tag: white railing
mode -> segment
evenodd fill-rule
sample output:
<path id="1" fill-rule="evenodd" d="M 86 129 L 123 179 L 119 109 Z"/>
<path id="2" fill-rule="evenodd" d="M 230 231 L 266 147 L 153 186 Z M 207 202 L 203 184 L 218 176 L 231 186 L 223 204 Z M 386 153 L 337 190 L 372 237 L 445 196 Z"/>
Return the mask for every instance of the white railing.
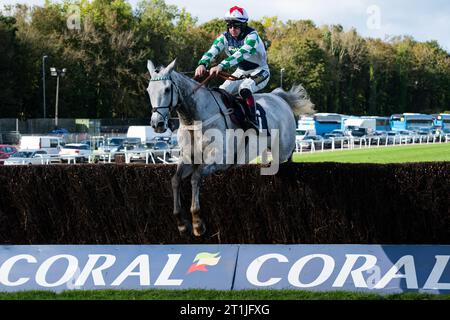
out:
<path id="1" fill-rule="evenodd" d="M 326 151 L 351 150 L 356 148 L 355 145 L 359 145 L 359 149 L 366 148 L 378 147 L 399 146 L 421 144 L 450 143 L 450 134 L 446 134 L 445 136 L 439 135 L 407 135 L 387 136 L 381 137 L 379 136 L 355 138 L 357 137 L 332 138 L 325 140 L 318 141 L 305 139 L 305 140 L 296 140 L 296 152 L 301 154 L 310 153 L 314 153 L 319 150 L 322 152 Z M 325 150 L 325 146 L 330 147 Z M 321 146 L 320 149 L 316 146 Z"/>
<path id="2" fill-rule="evenodd" d="M 133 161 L 145 162 L 145 164 L 153 163 L 154 164 L 158 163 L 158 161 L 167 164 L 171 164 L 177 162 L 179 158 L 180 152 L 181 152 L 179 148 L 173 148 L 171 149 L 163 150 L 159 149 L 137 150 L 126 150 L 122 152 L 116 154 L 95 152 L 90 155 L 88 159 L 88 163 L 112 163 L 116 155 L 123 155 L 124 157 L 125 163 L 129 164 Z"/>

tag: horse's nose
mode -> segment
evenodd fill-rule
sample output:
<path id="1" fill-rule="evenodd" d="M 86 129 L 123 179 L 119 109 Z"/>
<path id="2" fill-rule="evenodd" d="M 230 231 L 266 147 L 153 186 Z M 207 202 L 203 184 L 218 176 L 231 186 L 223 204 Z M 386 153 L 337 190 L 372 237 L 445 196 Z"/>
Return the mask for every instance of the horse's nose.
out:
<path id="1" fill-rule="evenodd" d="M 159 128 L 163 128 L 165 126 L 165 122 L 161 120 L 159 121 L 151 121 L 151 124 L 154 129 Z"/>
<path id="2" fill-rule="evenodd" d="M 160 133 L 164 132 L 166 129 L 165 122 L 163 121 L 153 121 L 151 122 L 152 128 L 156 131 L 154 132 Z"/>
<path id="3" fill-rule="evenodd" d="M 160 121 L 159 123 L 158 121 L 156 128 L 154 128 L 155 132 L 160 133 L 162 133 L 166 131 L 166 126 L 164 121 Z"/>
<path id="4" fill-rule="evenodd" d="M 154 116 L 152 116 L 151 121 L 151 126 L 155 129 L 159 126 L 162 121 L 162 120 L 158 118 L 160 117 Z"/>

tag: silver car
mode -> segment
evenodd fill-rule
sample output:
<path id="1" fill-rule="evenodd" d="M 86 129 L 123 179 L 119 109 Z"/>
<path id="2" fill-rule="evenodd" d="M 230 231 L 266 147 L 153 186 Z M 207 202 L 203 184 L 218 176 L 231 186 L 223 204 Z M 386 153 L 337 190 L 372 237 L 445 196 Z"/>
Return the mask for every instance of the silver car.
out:
<path id="1" fill-rule="evenodd" d="M 46 150 L 23 149 L 14 154 L 9 158 L 5 160 L 4 165 L 22 165 L 43 164 L 47 164 L 51 163 L 52 158 Z"/>
<path id="2" fill-rule="evenodd" d="M 70 143 L 72 144 L 67 144 L 60 150 L 59 155 L 61 159 L 62 162 L 68 162 L 72 159 L 77 162 L 86 162 L 91 154 L 90 146 L 86 144 L 76 143 Z"/>

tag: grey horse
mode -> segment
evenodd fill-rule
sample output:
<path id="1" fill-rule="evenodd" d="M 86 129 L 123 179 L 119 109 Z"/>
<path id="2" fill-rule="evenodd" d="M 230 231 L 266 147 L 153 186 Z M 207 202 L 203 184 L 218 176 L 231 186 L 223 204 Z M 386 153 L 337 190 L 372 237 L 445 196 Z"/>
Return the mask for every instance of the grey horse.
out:
<path id="1" fill-rule="evenodd" d="M 279 88 L 270 93 L 255 94 L 256 102 L 262 106 L 266 113 L 268 134 L 258 134 L 253 129 L 240 136 L 240 141 L 234 140 L 230 143 L 230 137 L 228 133 L 239 129 L 230 119 L 231 110 L 226 107 L 221 98 L 220 93 L 199 85 L 196 81 L 174 70 L 176 59 L 166 67 L 155 68 L 154 64 L 149 59 L 147 65 L 151 78 L 147 89 L 152 107 L 151 124 L 155 131 L 160 133 L 167 131 L 170 112 L 176 111 L 180 120 L 180 126 L 178 130 L 178 138 L 181 151 L 181 155 L 176 172 L 172 179 L 174 207 L 173 213 L 177 221 L 178 229 L 182 235 L 192 231 L 195 236 L 201 236 L 206 229 L 200 215 L 200 201 L 199 196 L 201 178 L 219 170 L 225 170 L 236 164 L 241 164 L 237 160 L 237 153 L 243 150 L 247 162 L 253 160 L 258 155 L 262 155 L 264 160 L 269 149 L 272 153 L 272 162 L 280 163 L 290 161 L 295 148 L 295 140 L 296 124 L 294 115 L 307 114 L 314 112 L 313 106 L 302 86 L 295 86 L 288 93 Z M 180 193 L 181 181 L 191 176 L 192 196 L 191 205 L 192 223 L 185 218 L 182 209 Z M 256 137 L 265 139 L 267 143 L 261 147 L 258 143 L 256 152 L 250 154 L 248 141 Z"/>

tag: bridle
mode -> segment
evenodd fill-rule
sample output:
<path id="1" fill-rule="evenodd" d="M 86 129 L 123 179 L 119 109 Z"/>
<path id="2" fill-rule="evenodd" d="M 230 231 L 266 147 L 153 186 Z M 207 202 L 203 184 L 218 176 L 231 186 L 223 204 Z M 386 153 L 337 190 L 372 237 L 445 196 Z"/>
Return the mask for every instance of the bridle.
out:
<path id="1" fill-rule="evenodd" d="M 161 77 L 158 77 L 150 79 L 150 81 L 162 81 L 166 80 L 170 81 L 171 85 L 170 87 L 171 89 L 170 97 L 170 101 L 168 105 L 164 106 L 161 106 L 153 107 L 151 112 L 159 114 L 163 119 L 165 124 L 165 126 L 167 126 L 169 118 L 170 113 L 174 110 L 176 110 L 176 109 L 179 104 L 179 100 L 176 105 L 173 105 L 174 101 L 174 88 L 176 88 L 178 95 L 178 100 L 180 99 L 180 92 L 178 86 L 176 86 L 170 76 L 165 76 Z M 166 115 L 163 115 L 159 110 L 161 109 L 169 109 L 169 113 L 168 111 Z"/>

